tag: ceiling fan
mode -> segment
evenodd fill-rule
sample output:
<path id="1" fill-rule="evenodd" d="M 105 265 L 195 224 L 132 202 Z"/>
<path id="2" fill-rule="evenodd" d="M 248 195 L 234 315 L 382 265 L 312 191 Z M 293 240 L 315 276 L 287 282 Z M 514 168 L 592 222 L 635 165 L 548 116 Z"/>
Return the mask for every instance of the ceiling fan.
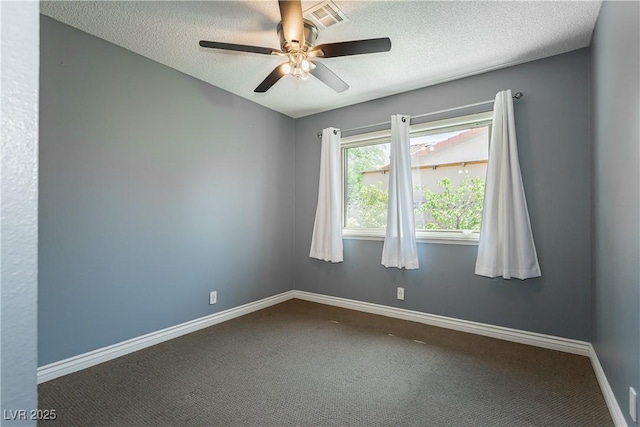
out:
<path id="1" fill-rule="evenodd" d="M 306 80 L 311 74 L 337 92 L 342 92 L 348 89 L 348 85 L 327 67 L 313 59 L 318 58 L 329 58 L 381 52 L 385 52 L 391 50 L 391 42 L 389 38 L 381 38 L 332 43 L 314 46 L 318 35 L 318 28 L 310 21 L 303 18 L 301 0 L 279 0 L 279 5 L 281 20 L 276 27 L 282 50 L 270 48 L 217 42 L 201 40 L 198 44 L 202 47 L 270 55 L 277 55 L 287 57 L 288 61 L 278 65 L 253 91 L 257 93 L 265 93 L 285 75 L 290 74 L 297 78 Z"/>

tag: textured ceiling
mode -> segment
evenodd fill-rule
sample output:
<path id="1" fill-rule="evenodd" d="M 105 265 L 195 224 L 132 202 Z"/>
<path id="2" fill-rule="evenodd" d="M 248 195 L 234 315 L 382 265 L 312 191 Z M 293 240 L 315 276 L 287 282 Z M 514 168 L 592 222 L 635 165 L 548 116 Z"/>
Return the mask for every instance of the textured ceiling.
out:
<path id="1" fill-rule="evenodd" d="M 255 94 L 253 90 L 283 59 L 279 57 L 201 48 L 198 40 L 206 40 L 280 48 L 275 28 L 280 19 L 277 0 L 260 1 L 159 1 L 105 1 L 91 2 L 69 1 L 43 1 L 40 8 L 43 14 L 262 105 L 295 118 L 553 55 L 588 46 L 601 5 L 601 1 L 513 1 L 333 1 L 346 15 L 349 20 L 320 31 L 317 44 L 389 36 L 393 44 L 390 52 L 319 60 L 351 86 L 344 93 L 336 93 L 313 77 L 303 82 L 287 75 L 265 94 Z M 321 1 L 302 1 L 303 11 Z"/>

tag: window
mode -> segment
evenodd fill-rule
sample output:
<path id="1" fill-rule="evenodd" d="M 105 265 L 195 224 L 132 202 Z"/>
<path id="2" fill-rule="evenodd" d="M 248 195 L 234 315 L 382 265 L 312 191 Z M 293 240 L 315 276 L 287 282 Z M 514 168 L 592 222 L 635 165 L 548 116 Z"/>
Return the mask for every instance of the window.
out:
<path id="1" fill-rule="evenodd" d="M 481 221 L 492 112 L 487 112 L 410 126 L 412 176 L 414 189 L 414 213 L 417 239 L 421 241 L 477 242 Z M 387 213 L 390 140 L 390 129 L 342 138 L 343 182 L 343 237 L 380 239 L 384 237 Z"/>

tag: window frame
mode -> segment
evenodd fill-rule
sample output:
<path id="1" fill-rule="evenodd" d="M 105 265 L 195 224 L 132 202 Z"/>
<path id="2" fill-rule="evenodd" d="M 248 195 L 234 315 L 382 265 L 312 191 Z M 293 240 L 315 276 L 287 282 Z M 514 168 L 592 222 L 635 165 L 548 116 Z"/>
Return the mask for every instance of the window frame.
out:
<path id="1" fill-rule="evenodd" d="M 363 133 L 342 137 L 340 145 L 341 153 L 341 207 L 342 235 L 343 239 L 349 239 L 383 241 L 386 234 L 386 229 L 357 228 L 347 228 L 345 224 L 347 204 L 346 197 L 346 158 L 345 153 L 346 149 L 386 143 L 390 142 L 391 132 L 390 128 L 376 131 Z M 492 130 L 493 112 L 487 111 L 443 119 L 410 125 L 410 138 L 414 138 L 439 133 L 443 133 L 460 129 L 468 129 L 480 127 L 488 127 L 489 143 Z M 473 232 L 464 230 L 430 230 L 416 229 L 416 242 L 423 243 L 458 244 L 465 245 L 478 245 L 480 232 Z"/>

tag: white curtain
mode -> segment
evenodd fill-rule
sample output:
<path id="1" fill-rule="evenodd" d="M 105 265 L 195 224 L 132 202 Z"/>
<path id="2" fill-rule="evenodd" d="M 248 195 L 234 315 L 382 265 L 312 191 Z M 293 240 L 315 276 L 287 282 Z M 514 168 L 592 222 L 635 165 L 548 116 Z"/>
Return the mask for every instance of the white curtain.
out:
<path id="1" fill-rule="evenodd" d="M 335 263 L 343 261 L 342 223 L 341 210 L 341 177 L 340 144 L 341 135 L 340 130 L 333 128 L 323 129 L 322 138 L 318 200 L 310 253 L 310 257 Z"/>
<path id="2" fill-rule="evenodd" d="M 536 250 L 533 238 L 518 158 L 512 95 L 511 90 L 499 92 L 496 96 L 494 105 L 493 126 L 490 144 L 483 213 L 475 274 L 482 276 L 525 279 L 541 276 Z"/>
<path id="3" fill-rule="evenodd" d="M 413 203 L 413 191 L 410 154 L 409 123 L 409 116 L 395 115 L 391 119 L 391 130 L 388 211 L 387 224 L 382 256 L 382 264 L 386 267 L 393 267 L 411 269 L 419 268 L 415 233 Z"/>

